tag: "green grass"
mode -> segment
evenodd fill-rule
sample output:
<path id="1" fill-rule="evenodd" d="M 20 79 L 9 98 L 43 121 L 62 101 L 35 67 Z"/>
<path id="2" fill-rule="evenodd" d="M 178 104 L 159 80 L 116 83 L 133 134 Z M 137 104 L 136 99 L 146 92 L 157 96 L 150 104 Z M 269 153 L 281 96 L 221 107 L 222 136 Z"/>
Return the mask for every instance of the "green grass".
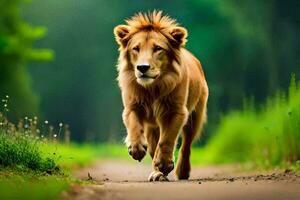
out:
<path id="1" fill-rule="evenodd" d="M 0 199 L 30 199 L 34 200 L 45 199 L 56 199 L 58 195 L 72 184 L 85 184 L 85 181 L 74 179 L 71 174 L 73 168 L 85 166 L 100 158 L 112 157 L 117 158 L 124 157 L 121 145 L 106 144 L 102 145 L 88 145 L 70 144 L 68 145 L 59 143 L 39 141 L 27 136 L 25 137 L 19 136 L 13 137 L 2 134 L 0 138 L 0 143 L 5 144 L 5 148 L 0 148 L 0 152 L 6 160 L 6 164 L 1 163 L 0 174 Z M 51 165 L 46 165 L 44 161 L 51 159 Z"/>
<path id="2" fill-rule="evenodd" d="M 72 184 L 82 184 L 87 182 L 74 179 L 71 174 L 73 168 L 85 166 L 90 164 L 95 160 L 108 158 L 121 159 L 129 159 L 127 149 L 124 145 L 108 144 L 89 145 L 85 144 L 65 144 L 61 143 L 56 140 L 50 140 L 43 137 L 33 137 L 31 133 L 27 131 L 15 129 L 13 125 L 6 121 L 5 126 L 0 127 L 0 199 L 29 199 L 33 200 L 46 199 L 56 199 L 61 192 L 66 189 Z"/>
<path id="3" fill-rule="evenodd" d="M 300 82 L 297 84 L 293 75 L 287 96 L 281 92 L 275 97 L 271 98 L 263 105 L 261 109 L 255 109 L 253 105 L 249 104 L 243 111 L 234 111 L 223 117 L 221 123 L 217 129 L 215 134 L 211 139 L 206 147 L 198 151 L 199 158 L 195 158 L 194 162 L 203 163 L 251 163 L 258 167 L 276 167 L 299 166 L 300 154 Z"/>
<path id="4" fill-rule="evenodd" d="M 124 145 L 114 144 L 100 144 L 94 145 L 88 144 L 68 144 L 68 145 L 56 142 L 45 142 L 28 137 L 20 137 L 22 136 L 13 137 L 2 134 L 0 138 L 0 143 L 5 143 L 5 148 L 0 146 L 0 154 L 7 156 L 6 160 L 6 165 L 1 164 L 0 173 L 0 199 L 30 199 L 34 200 L 45 199 L 56 199 L 60 193 L 68 188 L 72 184 L 85 184 L 86 182 L 72 178 L 72 168 L 82 167 L 90 164 L 94 161 L 100 159 L 115 159 L 132 160 L 128 154 L 127 149 Z M 45 167 L 45 163 L 43 163 L 49 159 L 51 159 L 51 167 Z M 21 141 L 16 138 L 21 138 Z M 3 137 L 5 142 L 3 142 Z"/>
<path id="5" fill-rule="evenodd" d="M 54 170 L 56 166 L 54 159 L 50 157 L 45 157 L 39 147 L 42 143 L 38 140 L 28 135 L 16 133 L 11 134 L 7 134 L 0 131 L 0 166 L 7 167 L 16 168 L 19 170 L 23 169 L 25 170 L 29 169 L 41 172 L 50 170 Z"/>
<path id="6" fill-rule="evenodd" d="M 0 177 L 0 199 L 4 200 L 9 199 L 39 200 L 41 199 L 46 200 L 50 200 L 57 199 L 58 195 L 64 190 L 68 189 L 70 182 L 67 178 L 58 177 L 54 176 L 45 177 L 39 176 L 41 177 L 36 177 L 36 175 L 30 177 L 27 173 L 26 175 L 17 175 L 11 176 L 4 178 Z"/>
<path id="7" fill-rule="evenodd" d="M 8 109 L 9 96 L 1 101 L 3 104 L 3 112 L 0 112 L 0 199 L 28 199 L 32 200 L 47 199 L 56 199 L 62 191 L 67 189 L 72 184 L 81 184 L 86 182 L 72 178 L 70 171 L 73 166 L 82 166 L 90 163 L 97 158 L 98 154 L 94 147 L 84 145 L 84 146 L 72 144 L 68 145 L 60 144 L 57 137 L 61 134 L 62 125 L 59 125 L 58 133 L 43 132 L 44 135 L 40 134 L 38 127 L 37 118 L 29 119 L 27 116 L 16 125 L 8 121 L 6 117 Z M 50 130 L 47 120 L 44 124 L 40 126 L 45 130 Z"/>
<path id="8" fill-rule="evenodd" d="M 64 144 L 57 142 L 50 142 L 42 139 L 38 139 L 27 134 L 17 132 L 8 134 L 3 132 L 0 135 L 0 199 L 56 199 L 59 194 L 68 188 L 70 184 L 79 184 L 86 183 L 79 180 L 74 179 L 71 174 L 73 168 L 85 166 L 90 164 L 95 160 L 108 158 L 111 159 L 131 159 L 128 155 L 125 145 L 109 144 L 88 145 L 86 144 Z"/>
<path id="9" fill-rule="evenodd" d="M 125 159 L 129 161 L 130 157 L 127 152 L 127 148 L 123 145 L 115 144 L 93 144 L 95 145 L 87 144 L 69 144 L 69 145 L 58 143 L 51 143 L 40 146 L 44 155 L 50 156 L 54 156 L 54 158 L 57 164 L 65 168 L 69 168 L 79 166 L 85 166 L 98 159 Z"/>
<path id="10" fill-rule="evenodd" d="M 0 199 L 31 199 L 35 200 L 42 199 L 55 199 L 60 192 L 66 189 L 73 180 L 68 176 L 63 175 L 63 171 L 58 166 L 53 155 L 44 154 L 41 147 L 47 144 L 27 134 L 15 132 L 6 133 L 2 130 L 0 133 Z"/>

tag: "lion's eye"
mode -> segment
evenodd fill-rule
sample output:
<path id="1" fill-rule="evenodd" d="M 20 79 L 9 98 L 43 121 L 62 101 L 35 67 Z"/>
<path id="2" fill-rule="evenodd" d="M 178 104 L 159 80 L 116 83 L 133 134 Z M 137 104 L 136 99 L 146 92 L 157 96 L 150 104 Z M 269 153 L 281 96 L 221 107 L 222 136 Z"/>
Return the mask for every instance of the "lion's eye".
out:
<path id="1" fill-rule="evenodd" d="M 153 51 L 155 52 L 163 50 L 163 48 L 159 46 L 156 45 L 156 47 L 155 45 Z"/>
<path id="2" fill-rule="evenodd" d="M 139 52 L 140 49 L 139 46 L 135 46 L 133 49 L 134 51 Z"/>

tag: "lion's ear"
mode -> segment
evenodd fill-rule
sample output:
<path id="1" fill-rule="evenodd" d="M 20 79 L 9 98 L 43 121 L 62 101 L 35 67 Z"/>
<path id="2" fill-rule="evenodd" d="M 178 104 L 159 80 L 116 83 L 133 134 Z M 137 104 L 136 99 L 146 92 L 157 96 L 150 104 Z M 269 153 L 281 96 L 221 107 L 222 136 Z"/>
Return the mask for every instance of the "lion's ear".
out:
<path id="1" fill-rule="evenodd" d="M 125 47 L 127 42 L 124 39 L 128 34 L 130 30 L 130 26 L 126 25 L 119 25 L 114 28 L 114 32 L 115 38 L 118 44 L 123 46 Z"/>
<path id="2" fill-rule="evenodd" d="M 188 34 L 186 29 L 182 27 L 175 27 L 170 30 L 170 33 L 174 40 L 176 41 L 179 46 L 184 46 L 186 44 L 187 40 L 187 38 Z"/>

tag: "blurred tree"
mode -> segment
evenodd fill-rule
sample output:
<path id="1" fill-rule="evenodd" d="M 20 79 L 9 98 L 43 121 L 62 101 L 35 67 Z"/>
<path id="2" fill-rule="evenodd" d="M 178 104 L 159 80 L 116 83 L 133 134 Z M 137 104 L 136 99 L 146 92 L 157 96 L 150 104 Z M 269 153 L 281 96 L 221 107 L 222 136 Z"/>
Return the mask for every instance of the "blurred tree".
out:
<path id="1" fill-rule="evenodd" d="M 33 43 L 37 40 L 43 38 L 45 34 L 45 28 L 39 27 L 32 27 L 20 18 L 20 8 L 22 3 L 27 1 L 17 0 L 0 0 L 0 98 L 9 95 L 10 99 L 9 108 L 11 109 L 10 116 L 14 118 L 14 119 L 22 117 L 29 114 L 38 114 L 39 98 L 33 91 L 31 87 L 31 81 L 26 65 L 29 61 L 34 61 L 41 60 L 46 61 L 51 60 L 53 56 L 53 51 L 46 49 L 39 49 L 33 48 Z"/>

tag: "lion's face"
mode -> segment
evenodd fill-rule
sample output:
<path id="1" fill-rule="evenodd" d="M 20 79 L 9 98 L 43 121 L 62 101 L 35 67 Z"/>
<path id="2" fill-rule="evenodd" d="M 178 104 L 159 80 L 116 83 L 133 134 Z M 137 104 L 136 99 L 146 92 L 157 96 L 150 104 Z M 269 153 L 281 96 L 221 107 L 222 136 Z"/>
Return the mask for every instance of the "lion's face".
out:
<path id="1" fill-rule="evenodd" d="M 174 21 L 167 17 L 163 18 L 158 18 L 149 23 L 146 23 L 147 19 L 141 15 L 137 15 L 134 19 L 127 21 L 128 25 L 119 25 L 115 27 L 114 32 L 117 41 L 120 46 L 120 50 L 123 56 L 122 59 L 126 58 L 127 67 L 134 73 L 137 83 L 143 86 L 149 86 L 159 79 L 163 79 L 164 75 L 170 72 L 171 64 L 176 56 L 176 51 L 179 51 L 180 48 L 185 45 L 187 35 L 187 31 L 183 27 L 179 27 Z"/>
<path id="2" fill-rule="evenodd" d="M 168 62 L 168 50 L 169 52 L 168 44 L 168 40 L 160 33 L 153 31 L 143 31 L 133 35 L 129 41 L 127 46 L 129 55 L 129 61 L 131 65 L 134 69 L 135 76 L 138 83 L 144 86 L 151 84 L 160 76 L 167 70 Z"/>

